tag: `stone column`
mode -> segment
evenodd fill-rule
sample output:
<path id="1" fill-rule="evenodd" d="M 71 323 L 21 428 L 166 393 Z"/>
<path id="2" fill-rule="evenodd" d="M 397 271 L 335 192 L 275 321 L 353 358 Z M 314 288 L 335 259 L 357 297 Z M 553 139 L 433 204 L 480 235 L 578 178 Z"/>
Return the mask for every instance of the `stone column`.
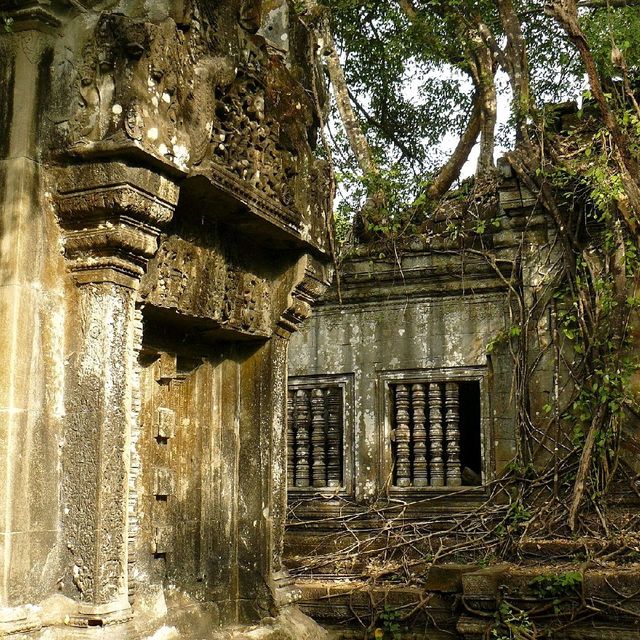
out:
<path id="1" fill-rule="evenodd" d="M 50 32 L 60 24 L 47 8 L 25 2 L 5 4 L 2 15 L 13 20 L 10 30 L 0 29 L 0 636 L 37 629 L 40 625 L 38 610 L 31 606 L 56 586 L 55 564 L 48 561 L 56 554 L 58 506 L 57 457 L 60 422 L 60 397 L 57 391 L 62 357 L 62 345 L 55 321 L 60 308 L 60 292 L 50 285 L 57 267 L 56 256 L 48 253 L 48 247 L 56 245 L 57 238 L 46 207 L 42 186 L 41 153 L 44 124 L 42 113 L 55 36 Z"/>
<path id="2" fill-rule="evenodd" d="M 63 544 L 70 554 L 63 564 L 67 573 L 65 582 L 73 587 L 69 594 L 79 601 L 77 610 L 68 623 L 77 626 L 99 626 L 131 618 L 128 596 L 128 479 L 130 468 L 130 442 L 133 416 L 132 393 L 136 363 L 135 342 L 135 314 L 136 292 L 147 261 L 156 251 L 160 227 L 171 219 L 178 195 L 177 187 L 169 180 L 147 169 L 129 167 L 116 162 L 66 168 L 58 178 L 57 211 L 65 239 L 65 255 L 78 287 L 78 304 L 70 321 L 75 341 L 65 389 L 66 416 L 63 461 Z"/>
<path id="3" fill-rule="evenodd" d="M 287 509 L 287 440 L 286 436 L 287 396 L 287 359 L 289 339 L 303 321 L 311 315 L 312 304 L 319 299 L 331 282 L 332 274 L 331 268 L 309 255 L 304 255 L 298 262 L 288 306 L 280 317 L 274 335 L 274 380 L 283 381 L 276 385 L 274 392 L 273 434 L 271 441 L 272 481 L 272 535 L 271 546 L 275 596 L 277 604 L 284 605 L 296 599 L 297 595 L 291 588 L 292 583 L 282 562 L 284 543 L 284 532 Z"/>

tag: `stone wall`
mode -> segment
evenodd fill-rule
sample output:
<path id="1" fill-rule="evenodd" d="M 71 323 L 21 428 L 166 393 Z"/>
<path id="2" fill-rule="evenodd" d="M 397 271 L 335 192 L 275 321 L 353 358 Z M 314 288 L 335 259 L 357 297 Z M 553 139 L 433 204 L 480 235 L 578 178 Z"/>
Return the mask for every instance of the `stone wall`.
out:
<path id="1" fill-rule="evenodd" d="M 117 637 L 133 637 L 152 629 L 168 606 L 203 617 L 208 627 L 276 614 L 289 597 L 279 585 L 285 505 L 285 368 L 288 340 L 327 284 L 326 169 L 312 149 L 318 119 L 310 92 L 313 69 L 307 64 L 307 33 L 286 2 L 131 0 L 3 0 L 0 11 L 14 21 L 0 39 L 0 182 L 0 470 L 0 635 L 41 629 L 62 638 L 108 626 Z"/>

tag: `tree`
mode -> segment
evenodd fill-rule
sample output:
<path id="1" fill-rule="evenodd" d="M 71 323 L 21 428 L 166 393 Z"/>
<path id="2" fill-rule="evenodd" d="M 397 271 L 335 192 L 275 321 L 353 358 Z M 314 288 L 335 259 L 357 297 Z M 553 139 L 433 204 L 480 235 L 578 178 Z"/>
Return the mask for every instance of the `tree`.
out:
<path id="1" fill-rule="evenodd" d="M 556 20 L 545 14 L 542 0 L 522 0 L 516 7 L 511 0 L 395 0 L 387 3 L 368 0 L 326 0 L 321 5 L 305 0 L 304 11 L 314 16 L 338 107 L 341 121 L 345 123 L 346 141 L 337 139 L 339 172 L 351 179 L 371 172 L 372 167 L 383 173 L 394 170 L 408 193 L 415 195 L 428 182 L 427 192 L 432 199 L 440 197 L 454 184 L 479 137 L 478 172 L 493 166 L 497 102 L 511 102 L 512 128 L 521 139 L 527 136 L 526 122 L 537 105 L 580 97 L 582 69 L 574 44 Z M 608 32 L 604 27 L 612 11 L 627 12 L 635 6 L 606 10 L 606 3 L 596 3 L 596 7 L 586 9 L 591 31 L 602 55 Z M 439 144 L 451 132 L 459 134 L 459 143 L 446 159 Z M 630 67 L 636 62 L 634 38 L 621 39 Z M 498 70 L 509 78 L 508 86 L 495 80 Z M 504 144 L 504 130 L 497 138 Z"/>

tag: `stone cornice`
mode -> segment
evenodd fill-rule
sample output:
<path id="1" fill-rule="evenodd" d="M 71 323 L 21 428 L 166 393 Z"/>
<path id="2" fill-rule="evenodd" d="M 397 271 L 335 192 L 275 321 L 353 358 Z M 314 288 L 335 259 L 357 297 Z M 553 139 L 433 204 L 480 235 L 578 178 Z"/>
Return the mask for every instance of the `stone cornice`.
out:
<path id="1" fill-rule="evenodd" d="M 113 162 L 96 165 L 78 165 L 62 169 L 57 177 L 58 189 L 54 199 L 60 224 L 64 232 L 65 257 L 78 283 L 111 281 L 121 285 L 136 288 L 149 260 L 157 251 L 157 240 L 162 226 L 171 220 L 178 199 L 179 189 L 172 181 L 150 170 Z"/>
<path id="2" fill-rule="evenodd" d="M 12 31 L 18 31 L 29 30 L 33 29 L 47 31 L 58 28 L 62 23 L 64 17 L 71 14 L 88 11 L 91 5 L 96 4 L 95 0 L 52 0 L 48 1 L 42 0 L 0 0 L 0 11 L 13 20 Z"/>

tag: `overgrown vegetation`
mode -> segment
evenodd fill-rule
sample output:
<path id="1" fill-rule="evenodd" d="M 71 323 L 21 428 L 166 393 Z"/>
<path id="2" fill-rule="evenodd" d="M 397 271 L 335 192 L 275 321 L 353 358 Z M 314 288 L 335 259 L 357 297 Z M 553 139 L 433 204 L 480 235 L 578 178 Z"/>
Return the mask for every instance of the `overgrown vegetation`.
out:
<path id="1" fill-rule="evenodd" d="M 504 475 L 491 484 L 488 498 L 475 514 L 447 512 L 422 521 L 405 517 L 414 505 L 381 495 L 368 515 L 386 523 L 383 530 L 359 537 L 350 515 L 339 520 L 344 533 L 338 553 L 308 559 L 304 573 L 334 564 L 335 570 L 375 581 L 395 579 L 419 584 L 432 564 L 449 560 L 484 563 L 499 560 L 520 561 L 524 544 L 531 540 L 581 540 L 590 564 L 637 561 L 640 544 L 637 514 L 615 508 L 615 486 L 639 497 L 636 473 L 621 461 L 624 424 L 636 424 L 640 413 L 634 380 L 638 370 L 639 245 L 640 193 L 640 8 L 637 2 L 585 0 L 471 2 L 466 0 L 374 2 L 354 0 L 327 0 L 328 13 L 305 4 L 310 24 L 330 25 L 342 50 L 347 84 L 333 89 L 347 91 L 353 112 L 343 139 L 337 133 L 333 149 L 339 176 L 348 187 L 337 213 L 341 238 L 349 238 L 348 210 L 358 209 L 357 238 L 395 256 L 418 235 L 445 238 L 456 251 L 471 251 L 495 266 L 495 255 L 482 242 L 482 236 L 498 229 L 495 195 L 501 178 L 493 168 L 495 140 L 508 141 L 498 130 L 495 109 L 500 95 L 510 97 L 512 146 L 504 155 L 520 183 L 538 199 L 534 209 L 552 219 L 556 234 L 547 248 L 558 260 L 541 281 L 534 301 L 520 289 L 519 256 L 516 251 L 509 288 L 514 315 L 511 328 L 487 345 L 487 352 L 508 348 L 514 362 L 513 396 L 517 404 L 517 454 Z M 572 567 L 563 574 L 541 577 L 531 587 L 544 604 L 524 611 L 505 598 L 496 613 L 491 637 L 532 639 L 611 606 L 580 595 L 582 573 Z M 530 394 L 538 364 L 532 345 L 541 316 L 548 313 L 552 339 L 545 349 L 552 357 L 557 389 L 541 415 L 532 415 Z M 432 146 L 451 128 L 462 134 L 452 162 L 431 153 Z M 448 193 L 477 139 L 481 147 L 477 175 Z M 366 162 L 359 157 L 363 142 L 349 145 L 349 128 L 358 125 L 368 145 Z M 562 560 L 581 567 L 586 557 L 571 551 Z"/>

